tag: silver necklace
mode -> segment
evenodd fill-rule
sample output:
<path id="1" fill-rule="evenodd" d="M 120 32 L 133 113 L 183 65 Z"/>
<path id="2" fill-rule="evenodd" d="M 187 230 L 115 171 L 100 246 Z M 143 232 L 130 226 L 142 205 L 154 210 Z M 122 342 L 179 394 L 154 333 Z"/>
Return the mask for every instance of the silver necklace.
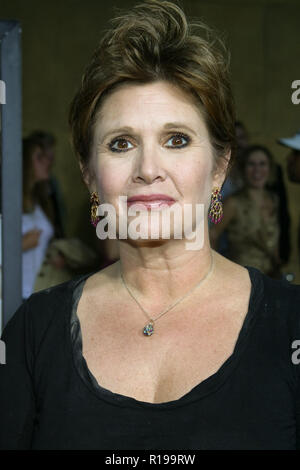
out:
<path id="1" fill-rule="evenodd" d="M 154 332 L 154 323 L 161 317 L 168 312 L 187 297 L 190 294 L 204 282 L 212 271 L 214 264 L 214 259 L 211 253 L 211 260 L 210 267 L 208 271 L 198 284 L 191 289 L 184 295 L 178 299 L 172 304 L 160 313 L 156 318 L 152 319 L 150 313 L 145 310 L 135 297 L 127 285 L 123 276 L 121 269 L 120 270 L 120 276 L 123 283 L 125 287 L 130 295 L 135 301 L 144 313 L 150 318 L 148 322 L 143 329 L 143 334 L 146 336 L 151 336 Z"/>

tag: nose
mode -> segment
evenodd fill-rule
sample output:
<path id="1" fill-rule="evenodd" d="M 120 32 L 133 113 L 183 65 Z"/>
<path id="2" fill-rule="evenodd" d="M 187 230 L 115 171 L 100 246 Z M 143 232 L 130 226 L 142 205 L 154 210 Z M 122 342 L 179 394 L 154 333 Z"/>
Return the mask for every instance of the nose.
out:
<path id="1" fill-rule="evenodd" d="M 155 145 L 149 145 L 140 148 L 140 150 L 136 156 L 134 164 L 133 173 L 133 181 L 139 183 L 143 182 L 149 184 L 159 181 L 163 181 L 166 177 L 166 173 L 163 164 L 163 156 L 159 154 L 159 150 L 153 147 Z"/>
<path id="2" fill-rule="evenodd" d="M 255 164 L 249 169 L 251 170 L 251 174 L 253 174 L 260 173 L 261 169 L 260 165 L 259 164 Z"/>

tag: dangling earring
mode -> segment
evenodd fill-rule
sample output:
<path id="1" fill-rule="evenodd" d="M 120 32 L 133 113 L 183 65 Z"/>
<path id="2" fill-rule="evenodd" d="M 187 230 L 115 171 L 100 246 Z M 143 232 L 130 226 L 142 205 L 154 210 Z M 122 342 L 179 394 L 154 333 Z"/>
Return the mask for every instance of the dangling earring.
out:
<path id="1" fill-rule="evenodd" d="M 100 206 L 100 201 L 97 192 L 92 192 L 90 198 L 90 206 L 91 204 L 90 211 L 91 215 L 90 218 L 91 222 L 94 227 L 96 227 L 101 217 L 97 216 L 97 211 L 99 204 Z"/>
<path id="2" fill-rule="evenodd" d="M 220 191 L 220 189 L 216 188 L 214 188 L 212 194 L 211 203 L 208 215 L 211 221 L 215 224 L 219 223 L 223 217 L 223 213 L 222 200 L 221 202 L 222 197 Z"/>

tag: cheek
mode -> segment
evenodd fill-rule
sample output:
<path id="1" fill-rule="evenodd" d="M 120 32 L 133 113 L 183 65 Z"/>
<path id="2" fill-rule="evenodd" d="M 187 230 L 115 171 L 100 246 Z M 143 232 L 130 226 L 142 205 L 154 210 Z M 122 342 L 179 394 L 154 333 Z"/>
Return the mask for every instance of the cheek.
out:
<path id="1" fill-rule="evenodd" d="M 96 178 L 96 183 L 99 194 L 103 199 L 108 200 L 115 196 L 119 196 L 123 192 L 125 183 L 125 178 L 123 172 L 119 171 L 114 167 L 109 166 L 111 165 L 105 164 L 107 165 L 99 165 L 96 174 L 95 172 Z"/>
<path id="2" fill-rule="evenodd" d="M 268 167 L 267 165 L 263 167 L 262 170 L 262 171 L 266 178 L 267 177 L 268 177 L 270 173 L 270 170 L 269 165 Z"/>
<path id="3" fill-rule="evenodd" d="M 183 195 L 187 199 L 197 200 L 203 201 L 206 197 L 211 191 L 212 187 L 212 169 L 211 165 L 207 162 L 200 161 L 195 163 L 194 165 L 187 165 L 179 169 L 174 176 L 180 187 Z"/>
<path id="4" fill-rule="evenodd" d="M 252 166 L 249 166 L 245 168 L 245 174 L 246 178 L 250 178 L 255 170 Z"/>

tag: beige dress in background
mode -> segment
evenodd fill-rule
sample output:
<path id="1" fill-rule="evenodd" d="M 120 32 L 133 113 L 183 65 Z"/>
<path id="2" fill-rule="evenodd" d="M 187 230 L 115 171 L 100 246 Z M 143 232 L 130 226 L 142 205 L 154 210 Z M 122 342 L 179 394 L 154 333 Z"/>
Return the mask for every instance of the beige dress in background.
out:
<path id="1" fill-rule="evenodd" d="M 228 242 L 228 258 L 237 263 L 244 266 L 252 266 L 264 273 L 276 277 L 280 277 L 278 270 L 278 260 L 277 255 L 278 251 L 280 231 L 278 213 L 279 200 L 277 195 L 271 191 L 269 192 L 273 202 L 273 209 L 268 216 L 264 216 L 256 204 L 248 195 L 246 189 L 242 189 L 232 196 L 236 201 L 236 214 L 233 220 L 229 224 L 227 228 Z"/>

